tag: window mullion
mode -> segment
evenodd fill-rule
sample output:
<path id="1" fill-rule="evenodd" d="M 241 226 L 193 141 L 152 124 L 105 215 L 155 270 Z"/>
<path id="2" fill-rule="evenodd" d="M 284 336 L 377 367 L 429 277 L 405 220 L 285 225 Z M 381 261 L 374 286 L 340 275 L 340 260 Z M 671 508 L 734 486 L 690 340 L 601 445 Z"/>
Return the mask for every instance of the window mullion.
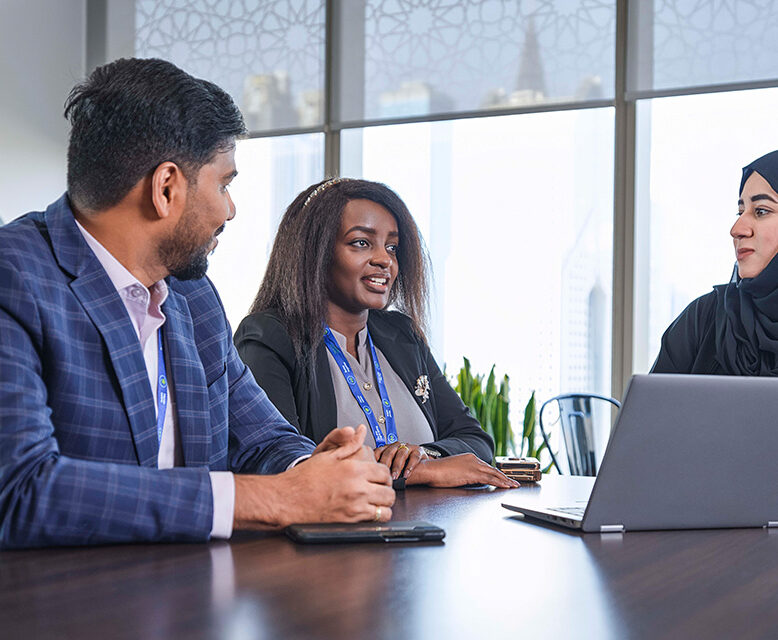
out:
<path id="1" fill-rule="evenodd" d="M 634 284 L 634 221 L 636 110 L 634 100 L 627 100 L 628 8 L 629 0 L 617 0 L 617 21 L 615 75 L 615 114 L 613 254 L 612 343 L 611 394 L 617 398 L 622 396 L 632 372 L 634 315 L 633 310 Z"/>

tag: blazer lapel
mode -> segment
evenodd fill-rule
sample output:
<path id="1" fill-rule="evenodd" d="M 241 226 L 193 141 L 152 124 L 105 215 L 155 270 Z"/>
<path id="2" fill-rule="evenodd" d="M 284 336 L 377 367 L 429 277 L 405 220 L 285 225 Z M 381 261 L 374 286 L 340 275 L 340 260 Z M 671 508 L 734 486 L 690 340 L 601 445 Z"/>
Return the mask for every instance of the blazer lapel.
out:
<path id="1" fill-rule="evenodd" d="M 137 336 L 121 299 L 107 274 L 84 240 L 76 225 L 65 195 L 46 210 L 46 223 L 50 233 L 54 252 L 61 266 L 75 277 L 70 286 L 104 340 L 119 384 L 139 464 L 148 467 L 157 466 L 158 446 L 154 403 L 144 359 Z"/>
<path id="2" fill-rule="evenodd" d="M 310 398 L 309 407 L 311 434 L 306 434 L 316 442 L 320 442 L 329 432 L 337 426 L 337 407 L 333 382 L 328 362 L 327 350 L 325 345 L 322 341 L 317 348 L 314 373 L 315 377 L 310 384 Z M 304 424 L 303 419 L 300 424 Z"/>
<path id="3" fill-rule="evenodd" d="M 165 350 L 174 396 L 185 466 L 205 466 L 209 465 L 211 442 L 209 400 L 205 375 L 195 341 L 192 319 L 186 299 L 171 288 L 167 299 L 162 307 L 167 319 L 163 327 Z"/>

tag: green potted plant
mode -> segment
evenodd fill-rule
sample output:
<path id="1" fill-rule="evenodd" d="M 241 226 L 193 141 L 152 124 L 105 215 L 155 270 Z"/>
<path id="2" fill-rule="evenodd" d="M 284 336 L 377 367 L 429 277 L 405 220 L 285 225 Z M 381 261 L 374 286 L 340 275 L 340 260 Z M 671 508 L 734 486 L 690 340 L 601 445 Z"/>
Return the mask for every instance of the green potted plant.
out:
<path id="1" fill-rule="evenodd" d="M 473 374 L 469 359 L 465 357 L 463 366 L 456 377 L 455 390 L 485 431 L 491 435 L 495 443 L 495 456 L 509 456 L 532 457 L 539 459 L 546 445 L 537 431 L 537 412 L 535 394 L 533 390 L 524 411 L 523 428 L 520 442 L 517 448 L 509 416 L 509 375 L 504 375 L 498 387 L 494 364 L 490 370 L 489 375 Z M 548 472 L 552 465 L 550 463 L 543 469 L 544 473 Z"/>

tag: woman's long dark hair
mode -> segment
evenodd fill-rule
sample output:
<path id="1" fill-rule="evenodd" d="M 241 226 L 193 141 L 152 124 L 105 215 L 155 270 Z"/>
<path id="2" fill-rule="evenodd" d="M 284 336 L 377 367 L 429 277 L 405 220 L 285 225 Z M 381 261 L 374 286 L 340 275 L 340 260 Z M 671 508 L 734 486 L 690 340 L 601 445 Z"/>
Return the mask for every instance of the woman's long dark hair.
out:
<path id="1" fill-rule="evenodd" d="M 323 338 L 322 326 L 327 314 L 328 288 L 333 253 L 345 206 L 351 200 L 366 199 L 385 207 L 396 220 L 399 233 L 398 260 L 398 275 L 390 294 L 389 303 L 410 317 L 416 334 L 426 342 L 425 332 L 428 304 L 429 259 L 419 230 L 405 204 L 394 191 L 380 183 L 355 179 L 330 179 L 310 186 L 298 195 L 286 211 L 279 225 L 263 281 L 251 308 L 251 313 L 273 309 L 278 312 L 292 340 L 298 360 L 311 367 L 316 349 Z"/>

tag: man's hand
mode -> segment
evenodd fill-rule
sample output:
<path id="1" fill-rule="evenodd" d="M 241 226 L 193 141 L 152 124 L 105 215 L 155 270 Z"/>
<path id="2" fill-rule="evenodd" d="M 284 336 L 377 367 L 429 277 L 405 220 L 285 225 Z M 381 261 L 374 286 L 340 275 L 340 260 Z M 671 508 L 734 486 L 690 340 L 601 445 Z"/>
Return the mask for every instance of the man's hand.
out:
<path id="1" fill-rule="evenodd" d="M 407 479 L 415 468 L 421 461 L 429 458 L 420 445 L 412 445 L 398 442 L 378 448 L 374 450 L 375 459 L 391 469 L 392 479 L 398 479 L 401 474 Z"/>
<path id="2" fill-rule="evenodd" d="M 520 487 L 519 483 L 509 478 L 503 473 L 480 459 L 472 453 L 467 453 L 435 459 L 428 459 L 420 462 L 406 480 L 407 484 L 424 484 L 434 487 L 455 487 L 470 484 L 489 484 L 499 488 L 513 488 Z"/>
<path id="3" fill-rule="evenodd" d="M 362 424 L 357 429 L 325 439 L 310 458 L 282 474 L 267 476 L 235 474 L 235 504 L 234 525 L 236 529 L 246 528 L 281 527 L 296 523 L 333 522 L 388 521 L 392 514 L 391 510 L 395 497 L 388 468 L 375 462 L 368 448 L 369 461 L 364 459 L 363 443 L 366 431 Z"/>
<path id="4" fill-rule="evenodd" d="M 342 453 L 343 457 L 348 457 L 354 455 L 366 461 L 373 461 L 372 450 L 363 443 L 366 436 L 367 430 L 365 424 L 361 424 L 355 429 L 348 426 L 331 430 L 317 447 L 314 451 L 313 455 L 336 449 L 343 449 Z"/>

